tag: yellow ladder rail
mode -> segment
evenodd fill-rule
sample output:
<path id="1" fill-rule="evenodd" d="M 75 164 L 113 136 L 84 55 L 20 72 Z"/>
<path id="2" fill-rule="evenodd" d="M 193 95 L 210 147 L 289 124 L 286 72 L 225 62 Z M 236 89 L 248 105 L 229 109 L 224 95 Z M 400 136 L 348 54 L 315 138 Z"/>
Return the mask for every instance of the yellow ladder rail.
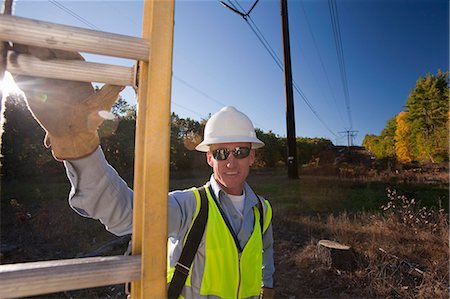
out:
<path id="1" fill-rule="evenodd" d="M 148 1 L 144 2 L 143 38 L 151 38 L 152 42 L 150 48 L 148 61 L 151 63 L 140 62 L 139 85 L 138 116 L 136 130 L 135 174 L 133 220 L 133 235 L 132 242 L 133 254 L 140 254 L 142 258 L 141 280 L 132 284 L 132 298 L 163 298 L 168 295 L 166 291 L 167 243 L 167 199 L 169 178 L 170 138 L 170 109 L 174 13 L 174 0 L 170 1 Z"/>

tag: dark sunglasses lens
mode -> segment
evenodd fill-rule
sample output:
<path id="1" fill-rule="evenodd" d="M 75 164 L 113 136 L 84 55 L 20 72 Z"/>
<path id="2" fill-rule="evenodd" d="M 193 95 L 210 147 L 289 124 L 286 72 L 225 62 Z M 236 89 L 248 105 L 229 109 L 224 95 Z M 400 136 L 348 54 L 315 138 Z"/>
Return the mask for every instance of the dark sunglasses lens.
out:
<path id="1" fill-rule="evenodd" d="M 246 147 L 239 147 L 235 149 L 234 148 L 233 155 L 238 159 L 242 159 L 248 157 L 250 152 L 250 148 Z"/>
<path id="2" fill-rule="evenodd" d="M 214 159 L 219 160 L 226 160 L 228 158 L 229 154 L 230 153 L 228 149 L 218 149 L 213 151 L 213 155 Z"/>
<path id="3" fill-rule="evenodd" d="M 242 159 L 248 157 L 250 152 L 250 148 L 248 147 L 237 147 L 232 150 L 232 152 L 234 157 L 238 159 Z M 226 148 L 222 148 L 224 149 L 217 149 L 213 151 L 213 155 L 214 159 L 219 160 L 224 160 L 228 159 L 230 152 L 230 150 Z"/>

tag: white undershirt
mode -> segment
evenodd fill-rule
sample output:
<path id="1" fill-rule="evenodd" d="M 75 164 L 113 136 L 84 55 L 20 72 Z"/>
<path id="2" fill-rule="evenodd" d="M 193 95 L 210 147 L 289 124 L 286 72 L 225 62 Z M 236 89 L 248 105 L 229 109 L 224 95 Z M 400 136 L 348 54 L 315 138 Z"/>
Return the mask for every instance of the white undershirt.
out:
<path id="1" fill-rule="evenodd" d="M 242 195 L 233 195 L 227 194 L 230 199 L 232 202 L 235 208 L 241 215 L 241 216 L 243 215 L 244 205 L 245 193 L 244 191 Z"/>

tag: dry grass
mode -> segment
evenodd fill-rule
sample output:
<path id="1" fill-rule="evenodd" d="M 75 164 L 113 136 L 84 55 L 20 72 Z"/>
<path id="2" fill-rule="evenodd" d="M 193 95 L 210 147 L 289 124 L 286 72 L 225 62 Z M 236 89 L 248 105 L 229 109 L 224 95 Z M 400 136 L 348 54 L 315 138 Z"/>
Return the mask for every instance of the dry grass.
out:
<path id="1" fill-rule="evenodd" d="M 372 184 L 371 189 L 363 185 L 357 188 L 348 182 L 336 182 L 314 178 L 293 182 L 270 174 L 266 176 L 258 176 L 252 184 L 257 186 L 258 192 L 271 200 L 274 210 L 275 266 L 276 298 L 449 298 L 448 271 L 449 245 L 448 214 L 442 210 L 425 208 L 415 201 L 389 190 L 386 197 L 382 186 Z M 100 222 L 78 216 L 67 205 L 68 183 L 64 181 L 57 184 L 36 183 L 2 185 L 1 241 L 0 263 L 7 263 L 77 257 L 95 250 L 116 237 L 106 231 Z M 321 239 L 330 239 L 353 247 L 358 267 L 353 271 L 338 271 L 321 262 L 317 255 L 317 242 Z M 117 286 L 76 291 L 39 296 L 39 298 L 125 298 L 122 285 Z M 382 201 L 385 208 L 373 213 L 364 212 L 329 214 L 329 210 L 336 211 L 343 205 L 354 212 L 357 200 L 380 206 Z M 200 178 L 178 179 L 170 184 L 172 189 L 202 184 L 206 176 Z M 125 247 L 108 254 L 123 254 Z M 428 191 L 424 197 L 434 198 Z M 321 204 L 317 210 L 311 208 Z M 320 194 L 312 193 L 316 189 Z M 353 199 L 352 205 L 346 205 Z"/>
<path id="2" fill-rule="evenodd" d="M 276 257 L 277 269 L 277 281 L 278 297 L 290 298 L 449 298 L 449 245 L 448 214 L 441 210 L 435 210 L 424 207 L 419 208 L 412 199 L 397 195 L 394 191 L 389 191 L 388 197 L 391 207 L 378 214 L 359 213 L 353 214 L 342 213 L 336 216 L 331 215 L 323 219 L 319 216 L 303 216 L 292 213 L 275 223 L 276 251 L 284 253 Z M 336 270 L 322 263 L 317 254 L 317 241 L 321 239 L 329 239 L 351 246 L 355 254 L 357 268 L 353 271 Z M 294 229 L 304 242 L 287 237 L 286 233 Z"/>

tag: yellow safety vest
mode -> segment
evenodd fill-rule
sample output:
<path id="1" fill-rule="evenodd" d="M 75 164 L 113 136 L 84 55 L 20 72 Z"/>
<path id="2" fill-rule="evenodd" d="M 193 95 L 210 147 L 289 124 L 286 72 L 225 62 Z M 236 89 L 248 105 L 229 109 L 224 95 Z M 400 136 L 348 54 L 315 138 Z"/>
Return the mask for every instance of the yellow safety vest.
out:
<path id="1" fill-rule="evenodd" d="M 205 255 L 204 268 L 200 291 L 200 295 L 205 296 L 211 295 L 223 298 L 246 298 L 259 295 L 262 283 L 262 236 L 260 222 L 260 214 L 257 206 L 253 207 L 255 218 L 253 231 L 249 239 L 242 252 L 239 252 L 231 232 L 225 222 L 217 205 L 208 188 L 206 188 L 206 192 L 208 200 L 209 213 L 204 235 L 205 241 Z M 263 232 L 267 229 L 271 221 L 272 215 L 271 207 L 268 201 L 266 200 L 267 209 L 263 225 Z M 200 204 L 200 196 L 197 190 L 193 189 L 197 202 L 197 207 L 194 219 L 197 217 Z M 168 269 L 168 283 L 172 279 L 174 268 Z M 189 274 L 185 286 L 191 286 L 191 274 Z M 193 263 L 192 267 L 197 266 Z"/>

